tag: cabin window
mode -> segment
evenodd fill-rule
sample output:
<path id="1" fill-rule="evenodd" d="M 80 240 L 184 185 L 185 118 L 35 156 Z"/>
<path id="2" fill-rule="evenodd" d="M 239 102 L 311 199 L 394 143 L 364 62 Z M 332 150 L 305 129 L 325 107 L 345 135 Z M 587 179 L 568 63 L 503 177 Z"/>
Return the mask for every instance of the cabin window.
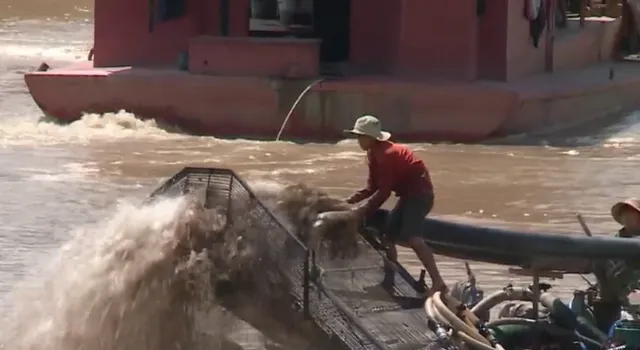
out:
<path id="1" fill-rule="evenodd" d="M 618 59 L 637 61 L 640 56 L 640 37 L 638 34 L 638 23 L 635 22 L 639 12 L 635 11 L 637 0 L 630 1 L 614 0 L 556 0 L 557 7 L 555 8 L 554 17 L 558 37 L 576 35 L 581 27 L 598 25 L 602 22 L 609 22 L 619 19 L 621 23 L 617 36 L 614 49 L 614 57 Z"/>
<path id="2" fill-rule="evenodd" d="M 560 29 L 569 28 L 574 28 L 579 25 L 584 27 L 585 18 L 596 17 L 604 17 L 617 18 L 621 16 L 622 5 L 628 1 L 614 0 L 556 0 L 556 7 L 554 13 L 556 28 Z"/>
<path id="3" fill-rule="evenodd" d="M 294 36 L 302 34 L 303 31 L 312 32 L 312 26 L 310 22 L 303 24 L 304 21 L 299 21 L 302 16 L 311 17 L 312 10 L 309 5 L 309 3 L 313 4 L 313 0 L 306 0 L 302 1 L 294 0 L 250 0 L 250 31 L 255 36 Z"/>
<path id="4" fill-rule="evenodd" d="M 156 16 L 159 21 L 168 21 L 179 18 L 185 15 L 186 7 L 185 0 L 157 0 L 157 16 Z"/>

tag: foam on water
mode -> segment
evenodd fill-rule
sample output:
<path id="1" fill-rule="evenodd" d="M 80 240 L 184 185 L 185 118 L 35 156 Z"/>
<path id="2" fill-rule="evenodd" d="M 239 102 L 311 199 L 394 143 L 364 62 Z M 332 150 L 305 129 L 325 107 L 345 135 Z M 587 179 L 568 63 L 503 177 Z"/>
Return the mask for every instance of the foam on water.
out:
<path id="1" fill-rule="evenodd" d="M 47 182 L 71 182 L 76 183 L 79 181 L 88 181 L 91 176 L 96 174 L 100 171 L 95 162 L 88 162 L 84 163 L 68 163 L 61 166 L 60 169 L 34 168 L 22 168 L 17 170 L 25 175 L 30 181 Z"/>
<path id="2" fill-rule="evenodd" d="M 69 62 L 86 59 L 91 46 L 93 31 L 93 23 L 86 21 L 70 21 L 64 22 L 41 20 L 30 20 L 15 21 L 5 20 L 0 22 L 0 55 L 3 61 L 44 59 L 59 62 Z"/>
<path id="3" fill-rule="evenodd" d="M 123 111 L 115 113 L 108 113 L 103 115 L 93 114 L 86 114 L 79 120 L 67 125 L 62 125 L 52 121 L 21 118 L 11 118 L 0 121 L 0 145 L 29 145 L 33 144 L 44 145 L 67 144 L 71 143 L 84 144 L 95 141 L 107 141 L 131 138 L 142 139 L 160 139 L 183 138 L 187 136 L 176 133 L 172 133 L 160 127 L 155 120 L 138 120 L 133 114 Z"/>
<path id="4" fill-rule="evenodd" d="M 620 123 L 611 127 L 606 129 L 604 132 L 607 136 L 603 143 L 603 147 L 612 148 L 624 148 L 636 146 L 640 144 L 640 112 L 634 112 L 627 117 Z"/>
<path id="5" fill-rule="evenodd" d="M 635 147 L 640 144 L 640 112 L 637 111 L 630 114 L 615 124 L 607 126 L 603 128 L 591 129 L 587 129 L 582 135 L 565 137 L 565 143 L 572 144 L 578 146 L 597 145 L 603 148 L 624 148 Z M 591 133 L 587 132 L 590 130 L 594 132 Z M 559 136 L 564 135 L 561 132 Z"/>
<path id="6" fill-rule="evenodd" d="M 63 45 L 55 47 L 45 47 L 35 44 L 17 44 L 9 42 L 5 45 L 1 39 L 0 42 L 0 56 L 5 57 L 10 57 L 16 59 L 24 58 L 35 59 L 50 59 L 58 61 L 72 61 L 87 58 L 88 49 L 84 47 L 80 48 L 76 45 Z"/>

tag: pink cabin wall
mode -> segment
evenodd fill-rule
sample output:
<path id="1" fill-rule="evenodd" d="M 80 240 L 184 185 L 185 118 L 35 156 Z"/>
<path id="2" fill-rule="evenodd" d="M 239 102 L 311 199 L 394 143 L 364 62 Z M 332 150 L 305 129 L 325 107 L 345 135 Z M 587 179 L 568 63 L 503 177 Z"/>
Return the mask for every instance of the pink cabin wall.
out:
<path id="1" fill-rule="evenodd" d="M 367 72 L 387 73 L 391 72 L 397 43 L 399 14 L 400 9 L 399 1 L 379 0 L 351 0 L 350 23 L 350 64 L 357 70 Z"/>
<path id="2" fill-rule="evenodd" d="M 507 10 L 508 0 L 489 0 L 485 12 L 481 17 L 476 16 L 476 0 L 458 0 L 455 6 L 441 6 L 440 2 L 433 0 L 351 0 L 351 34 L 350 63 L 356 70 L 371 71 L 378 73 L 391 73 L 395 75 L 463 81 L 471 81 L 478 78 L 498 80 L 506 80 L 507 42 Z"/>
<path id="3" fill-rule="evenodd" d="M 569 28 L 565 29 L 555 28 L 553 46 L 546 45 L 548 25 L 541 35 L 538 47 L 534 47 L 529 31 L 529 22 L 524 16 L 524 4 L 519 1 L 509 3 L 508 11 L 507 50 L 507 60 L 505 65 L 507 69 L 506 80 L 513 81 L 533 75 L 544 73 L 546 69 L 545 60 L 549 48 L 550 68 L 554 73 L 564 69 L 583 68 L 595 63 L 611 59 L 617 33 L 620 27 L 621 19 L 597 18 L 587 18 L 584 27 L 578 27 L 577 21 L 569 21 Z"/>
<path id="4" fill-rule="evenodd" d="M 219 35 L 220 19 L 219 10 L 220 0 L 187 0 L 186 7 L 186 15 L 181 18 L 164 22 L 155 22 L 153 31 L 149 32 L 149 2 L 140 0 L 96 0 L 94 12 L 94 64 L 98 67 L 136 65 L 140 66 L 176 64 L 179 52 L 187 52 L 189 39 L 202 34 Z M 248 0 L 229 0 L 229 36 L 245 36 L 248 32 Z"/>
<path id="5" fill-rule="evenodd" d="M 478 79 L 484 79 L 502 81 L 506 80 L 507 76 L 507 23 L 509 3 L 513 3 L 515 1 L 503 0 L 487 0 L 485 11 L 478 20 Z"/>
<path id="6" fill-rule="evenodd" d="M 441 2 L 436 0 L 351 0 L 350 64 L 357 70 L 373 73 L 461 81 L 472 81 L 478 79 L 506 80 L 544 70 L 544 45 L 537 49 L 532 46 L 528 34 L 528 23 L 523 16 L 524 1 L 495 0 L 487 1 L 485 13 L 479 17 L 476 13 L 476 0 L 458 0 L 455 6 L 440 6 Z M 96 0 L 95 15 L 94 63 L 97 67 L 116 66 L 129 66 L 176 65 L 180 52 L 188 52 L 189 39 L 203 35 L 218 36 L 220 29 L 219 0 L 187 0 L 186 16 L 175 20 L 155 23 L 153 31 L 149 31 L 149 1 L 136 0 Z M 249 0 L 230 0 L 229 36 L 238 37 L 248 36 L 248 24 Z"/>
<path id="7" fill-rule="evenodd" d="M 399 13 L 399 32 L 397 48 L 395 53 L 394 72 L 401 75 L 458 80 L 475 80 L 477 76 L 477 35 L 478 25 L 476 11 L 476 0 L 456 0 L 456 6 L 442 6 L 442 1 L 432 0 L 400 0 L 401 9 Z"/>
<path id="8" fill-rule="evenodd" d="M 263 38 L 248 38 L 205 36 L 201 36 L 190 39 L 189 50 L 189 72 L 196 74 L 217 75 L 250 76 L 268 78 L 278 77 L 295 79 L 314 78 L 319 75 L 319 40 L 313 39 Z"/>
<path id="9" fill-rule="evenodd" d="M 508 7 L 507 34 L 507 58 L 506 62 L 507 72 L 506 80 L 512 80 L 536 73 L 543 73 L 545 69 L 545 40 L 546 30 L 542 32 L 538 48 L 534 47 L 529 32 L 529 22 L 524 16 L 524 11 L 525 1 L 510 1 Z"/>

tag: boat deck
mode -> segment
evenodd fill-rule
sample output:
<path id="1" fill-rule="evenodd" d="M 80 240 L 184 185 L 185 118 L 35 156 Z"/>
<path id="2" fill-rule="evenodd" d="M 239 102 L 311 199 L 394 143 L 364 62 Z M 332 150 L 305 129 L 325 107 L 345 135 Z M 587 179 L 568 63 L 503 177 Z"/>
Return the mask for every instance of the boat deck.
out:
<path id="1" fill-rule="evenodd" d="M 587 89 L 595 89 L 612 84 L 626 84 L 640 81 L 640 62 L 630 61 L 612 61 L 596 63 L 585 68 L 567 69 L 560 70 L 551 74 L 540 74 L 507 82 L 500 82 L 479 80 L 473 84 L 420 79 L 412 79 L 404 77 L 376 76 L 360 76 L 332 78 L 316 87 L 317 90 L 329 89 L 343 85 L 360 86 L 366 86 L 397 85 L 436 84 L 440 86 L 452 86 L 463 85 L 468 87 L 498 89 L 517 92 L 528 97 L 540 97 L 546 95 L 563 95 L 576 94 Z M 157 67 L 151 68 L 126 66 L 122 67 L 106 67 L 94 68 L 92 62 L 81 62 L 65 67 L 52 69 L 46 72 L 33 72 L 28 75 L 77 76 L 95 77 L 122 76 L 148 76 L 200 77 L 215 80 L 249 79 L 256 80 L 263 80 L 264 78 L 256 77 L 196 75 L 168 67 Z"/>
<path id="2" fill-rule="evenodd" d="M 358 259 L 359 263 L 350 268 L 342 267 L 341 271 L 328 272 L 323 275 L 322 282 L 324 287 L 338 298 L 353 314 L 364 330 L 376 338 L 380 344 L 379 348 L 394 349 L 422 349 L 433 341 L 432 334 L 428 331 L 426 314 L 423 308 L 423 299 L 417 298 L 414 289 L 403 279 L 396 274 L 396 285 L 391 294 L 379 285 L 385 275 L 380 264 L 381 258 L 375 251 L 371 256 Z M 361 263 L 369 263 L 368 267 L 363 267 Z"/>

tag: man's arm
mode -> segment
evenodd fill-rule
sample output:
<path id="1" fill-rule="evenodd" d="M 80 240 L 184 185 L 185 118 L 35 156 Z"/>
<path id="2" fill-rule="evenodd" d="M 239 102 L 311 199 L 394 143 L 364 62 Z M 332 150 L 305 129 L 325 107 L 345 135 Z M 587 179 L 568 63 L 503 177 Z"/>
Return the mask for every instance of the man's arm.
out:
<path id="1" fill-rule="evenodd" d="M 376 175 L 378 185 L 377 190 L 366 203 L 355 209 L 359 216 L 367 216 L 373 213 L 382 206 L 391 194 L 395 181 L 395 170 L 391 162 L 377 164 L 378 167 Z"/>
<path id="2" fill-rule="evenodd" d="M 366 183 L 366 187 L 358 191 L 353 195 L 346 200 L 348 204 L 353 204 L 358 203 L 372 196 L 378 189 L 376 185 L 376 165 L 374 160 L 370 153 L 367 155 L 368 165 L 368 177 Z"/>

